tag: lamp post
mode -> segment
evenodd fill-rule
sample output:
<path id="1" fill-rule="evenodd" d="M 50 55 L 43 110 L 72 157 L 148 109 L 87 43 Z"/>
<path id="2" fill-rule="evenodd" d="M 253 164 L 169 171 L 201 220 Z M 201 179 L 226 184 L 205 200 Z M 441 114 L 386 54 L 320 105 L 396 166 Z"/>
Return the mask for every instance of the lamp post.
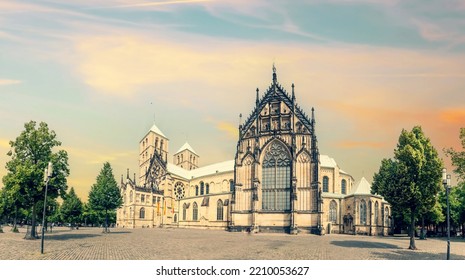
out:
<path id="1" fill-rule="evenodd" d="M 45 229 L 44 224 L 45 226 L 46 205 L 47 194 L 48 186 L 49 181 L 52 176 L 53 168 L 52 164 L 53 163 L 49 162 L 47 168 L 45 168 L 44 173 L 45 188 L 44 203 L 43 212 L 42 225 L 41 244 L 41 254 L 45 253 L 44 252 L 44 233 Z"/>
<path id="2" fill-rule="evenodd" d="M 447 170 L 443 168 L 442 177 L 442 181 L 444 186 L 446 190 L 447 211 L 447 260 L 450 260 L 450 210 L 449 197 L 451 182 L 451 175 L 447 174 Z"/>

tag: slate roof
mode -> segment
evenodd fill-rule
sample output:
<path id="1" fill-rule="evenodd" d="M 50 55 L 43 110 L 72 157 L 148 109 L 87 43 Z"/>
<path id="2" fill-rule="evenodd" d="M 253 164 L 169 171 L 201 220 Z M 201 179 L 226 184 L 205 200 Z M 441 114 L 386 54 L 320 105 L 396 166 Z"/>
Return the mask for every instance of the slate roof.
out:
<path id="1" fill-rule="evenodd" d="M 190 146 L 188 142 L 187 142 L 174 154 L 177 154 L 187 149 L 188 150 L 197 155 L 198 155 L 191 146 Z"/>

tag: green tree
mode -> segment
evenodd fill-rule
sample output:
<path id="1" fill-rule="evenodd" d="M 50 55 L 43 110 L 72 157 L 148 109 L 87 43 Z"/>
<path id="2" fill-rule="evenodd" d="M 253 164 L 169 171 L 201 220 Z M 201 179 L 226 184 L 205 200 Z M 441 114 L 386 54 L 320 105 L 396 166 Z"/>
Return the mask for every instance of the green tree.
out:
<path id="1" fill-rule="evenodd" d="M 105 233 L 109 232 L 108 227 L 108 222 L 109 214 L 114 211 L 122 205 L 122 198 L 116 181 L 114 177 L 112 169 L 109 162 L 105 162 L 100 172 L 96 179 L 96 183 L 91 187 L 91 191 L 89 193 L 89 204 L 91 208 L 97 211 L 103 211 L 105 214 L 105 226 L 104 231 Z"/>
<path id="2" fill-rule="evenodd" d="M 68 161 L 68 156 L 65 150 L 61 150 L 54 152 L 54 148 L 61 146 L 61 142 L 56 139 L 56 135 L 54 131 L 49 129 L 47 124 L 42 122 L 37 126 L 35 121 L 30 121 L 24 125 L 25 130 L 13 141 L 10 141 L 11 150 L 6 154 L 12 158 L 6 164 L 7 174 L 3 177 L 3 181 L 5 188 L 12 196 L 18 205 L 25 209 L 31 209 L 32 228 L 26 235 L 25 239 L 37 239 L 36 226 L 37 207 L 42 208 L 37 204 L 44 201 L 45 192 L 44 171 L 50 161 L 53 165 L 53 173 L 48 185 L 48 199 L 54 199 L 65 194 L 66 188 L 66 178 L 69 174 Z"/>
<path id="3" fill-rule="evenodd" d="M 5 202 L 3 198 L 4 193 L 3 189 L 0 189 L 0 233 L 4 233 L 3 232 L 2 224 L 4 220 L 5 206 L 4 207 Z"/>
<path id="4" fill-rule="evenodd" d="M 97 211 L 91 208 L 89 204 L 90 203 L 84 203 L 83 206 L 82 221 L 83 221 L 85 225 L 89 225 L 93 226 L 99 224 L 99 220 Z"/>
<path id="5" fill-rule="evenodd" d="M 443 164 L 436 150 L 432 145 L 429 139 L 424 134 L 420 126 L 415 126 L 411 132 L 402 129 L 398 142 L 397 147 L 394 151 L 394 159 L 383 159 L 378 173 L 374 175 L 372 191 L 381 195 L 392 205 L 394 209 L 402 209 L 408 212 L 410 217 L 410 242 L 409 249 L 416 250 L 414 234 L 415 228 L 415 222 L 418 217 L 425 214 L 436 204 L 437 194 L 442 188 L 441 181 Z"/>
<path id="6" fill-rule="evenodd" d="M 75 224 L 81 221 L 81 217 L 83 210 L 83 206 L 82 202 L 76 194 L 74 190 L 74 188 L 71 188 L 67 195 L 66 195 L 62 205 L 61 204 L 60 210 L 63 221 L 71 224 L 71 227 L 74 227 Z"/>
<path id="7" fill-rule="evenodd" d="M 461 128 L 459 136 L 463 150 L 461 151 L 457 151 L 452 148 L 445 149 L 446 155 L 450 157 L 453 165 L 455 167 L 454 172 L 458 177 L 459 181 L 457 187 L 453 189 L 457 194 L 458 206 L 456 210 L 457 214 L 458 223 L 462 224 L 462 237 L 465 237 L 465 128 Z"/>

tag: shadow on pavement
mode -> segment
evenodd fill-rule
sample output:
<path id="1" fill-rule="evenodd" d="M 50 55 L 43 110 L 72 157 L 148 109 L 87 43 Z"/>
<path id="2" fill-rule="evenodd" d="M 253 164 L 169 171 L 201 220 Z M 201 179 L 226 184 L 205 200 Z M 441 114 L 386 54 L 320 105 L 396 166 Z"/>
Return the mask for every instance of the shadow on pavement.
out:
<path id="1" fill-rule="evenodd" d="M 68 233 L 64 233 L 66 234 L 52 235 L 46 235 L 45 238 L 47 240 L 62 240 L 77 239 L 81 239 L 95 237 L 102 236 L 99 234 L 82 234 L 76 233 L 78 234 Z"/>
<path id="2" fill-rule="evenodd" d="M 354 248 L 377 248 L 396 249 L 401 249 L 401 247 L 394 245 L 386 243 L 378 242 L 370 242 L 358 241 L 350 240 L 347 240 L 343 241 L 332 241 L 331 244 L 334 245 L 343 247 Z"/>
<path id="3" fill-rule="evenodd" d="M 374 252 L 373 254 L 376 258 L 390 260 L 446 260 L 446 253 L 432 253 L 422 252 L 421 249 L 413 251 L 413 250 L 404 249 L 404 250 L 385 252 Z M 450 257 L 451 260 L 465 260 L 465 256 L 453 254 L 451 254 Z"/>
<path id="4" fill-rule="evenodd" d="M 111 231 L 107 234 L 113 235 L 111 234 L 128 234 L 133 232 L 130 231 Z"/>

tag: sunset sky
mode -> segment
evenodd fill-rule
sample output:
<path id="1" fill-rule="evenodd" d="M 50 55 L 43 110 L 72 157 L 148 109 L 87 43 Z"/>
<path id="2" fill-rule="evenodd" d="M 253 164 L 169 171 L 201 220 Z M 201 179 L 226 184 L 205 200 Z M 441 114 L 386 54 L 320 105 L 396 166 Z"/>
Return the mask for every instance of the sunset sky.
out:
<path id="1" fill-rule="evenodd" d="M 117 182 L 128 167 L 131 173 L 138 172 L 138 143 L 154 122 L 170 140 L 170 153 L 174 153 L 187 140 L 200 156 L 200 165 L 234 159 L 240 113 L 247 117 L 254 107 L 256 87 L 262 95 L 272 80 L 272 64 L 276 64 L 278 80 L 289 92 L 294 82 L 298 105 L 308 113 L 315 107 L 320 152 L 335 158 L 341 168 L 353 175 L 356 181 L 364 176 L 371 182 L 383 158 L 391 157 L 401 131 L 419 124 L 443 157 L 442 149 L 448 147 L 459 149 L 459 128 L 465 126 L 465 0 L 408 1 L 386 0 L 311 0 L 305 1 L 187 0 L 143 1 L 115 0 L 19 1 L 1 0 L 0 8 L 0 178 L 6 174 L 4 166 L 8 160 L 9 142 L 18 136 L 28 120 L 45 121 L 56 133 L 68 153 L 71 172 L 68 182 L 84 200 L 105 160 L 111 162 Z M 444 158 L 448 170 L 452 170 L 449 158 Z"/>

